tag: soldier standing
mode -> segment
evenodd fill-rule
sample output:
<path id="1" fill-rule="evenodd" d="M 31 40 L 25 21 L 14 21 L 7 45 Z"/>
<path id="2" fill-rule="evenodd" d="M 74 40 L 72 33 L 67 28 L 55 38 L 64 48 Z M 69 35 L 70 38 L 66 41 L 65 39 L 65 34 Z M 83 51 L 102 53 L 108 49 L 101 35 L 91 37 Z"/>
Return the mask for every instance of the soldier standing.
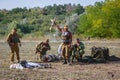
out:
<path id="1" fill-rule="evenodd" d="M 69 53 L 72 41 L 72 34 L 68 29 L 68 25 L 65 25 L 63 29 L 61 28 L 57 25 L 57 29 L 62 32 L 62 36 L 61 34 L 62 40 L 62 55 L 64 60 L 63 64 L 65 64 L 69 63 L 70 65 L 70 51 Z"/>
<path id="2" fill-rule="evenodd" d="M 19 46 L 21 46 L 21 42 L 19 36 L 17 32 L 17 29 L 15 27 L 10 34 L 9 34 L 7 38 L 7 42 L 9 45 L 11 50 L 10 57 L 12 64 L 14 61 L 14 56 L 16 52 L 17 62 L 21 61 L 20 60 L 19 53 Z"/>

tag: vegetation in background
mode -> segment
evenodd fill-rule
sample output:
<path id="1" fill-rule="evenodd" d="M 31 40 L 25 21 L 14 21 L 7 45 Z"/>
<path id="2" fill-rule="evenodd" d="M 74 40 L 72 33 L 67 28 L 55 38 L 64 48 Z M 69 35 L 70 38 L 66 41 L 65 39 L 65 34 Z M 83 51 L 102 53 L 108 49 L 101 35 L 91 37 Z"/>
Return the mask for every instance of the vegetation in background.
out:
<path id="1" fill-rule="evenodd" d="M 120 0 L 105 0 L 105 2 L 96 2 L 94 6 L 87 6 L 85 10 L 85 13 L 81 15 L 80 14 L 80 19 L 78 23 L 79 25 L 78 30 L 77 28 L 77 33 L 80 34 L 84 35 L 85 36 L 97 37 L 104 38 L 108 37 L 109 38 L 120 38 L 120 3 L 119 5 L 120 1 Z"/>
<path id="2" fill-rule="evenodd" d="M 87 36 L 93 37 L 108 38 L 120 38 L 120 4 L 120 0 L 106 0 L 103 2 L 97 2 L 93 5 L 91 5 L 84 7 L 79 4 L 75 5 L 76 4 L 72 5 L 70 4 L 58 5 L 54 4 L 53 6 L 45 6 L 44 8 L 36 7 L 28 9 L 26 7 L 24 8 L 15 8 L 11 10 L 4 10 L 6 9 L 0 10 L 0 36 L 5 36 L 10 32 L 13 27 L 16 27 L 22 38 L 23 37 L 38 37 L 47 35 L 51 34 L 49 32 L 49 28 L 51 23 L 50 20 L 54 17 L 58 18 L 57 19 L 57 23 L 61 25 L 62 28 L 65 24 L 69 25 L 70 28 L 69 28 L 72 32 L 73 34 L 86 37 Z M 52 34 L 56 33 L 54 34 L 61 35 L 54 29 L 52 29 Z"/>
<path id="3" fill-rule="evenodd" d="M 66 21 L 67 17 L 70 18 L 68 17 L 74 14 L 78 15 L 84 12 L 84 8 L 80 4 L 76 5 L 67 4 L 63 5 L 58 5 L 54 4 L 53 6 L 47 6 L 43 8 L 37 7 L 32 8 L 28 9 L 26 7 L 24 8 L 15 8 L 11 10 L 0 10 L 0 35 L 6 36 L 4 35 L 6 35 L 10 32 L 13 27 L 16 27 L 17 28 L 19 33 L 20 33 L 21 37 L 33 36 L 33 35 L 37 37 L 47 35 L 49 34 L 49 28 L 51 23 L 50 20 L 54 17 L 58 18 L 57 19 L 57 23 L 60 24 L 64 25 L 67 22 L 67 24 L 74 25 L 68 22 L 71 22 Z M 56 30 L 52 30 L 52 33 L 56 32 L 54 31 Z M 72 19 L 71 17 L 70 19 Z"/>

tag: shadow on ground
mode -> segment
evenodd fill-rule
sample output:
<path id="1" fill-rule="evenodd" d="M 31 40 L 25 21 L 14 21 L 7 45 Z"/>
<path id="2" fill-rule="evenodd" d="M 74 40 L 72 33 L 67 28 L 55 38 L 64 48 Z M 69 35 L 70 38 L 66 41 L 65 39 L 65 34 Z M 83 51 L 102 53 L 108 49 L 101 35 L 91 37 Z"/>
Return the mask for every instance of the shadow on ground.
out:
<path id="1" fill-rule="evenodd" d="M 83 59 L 79 61 L 80 62 L 75 61 L 71 64 L 76 65 L 82 65 L 86 64 L 84 65 L 89 64 L 99 64 L 103 63 L 107 64 L 112 63 L 120 63 L 120 58 L 113 55 L 111 56 L 109 56 L 108 60 L 102 59 L 97 59 L 90 57 L 92 56 L 87 56 L 83 57 Z"/>

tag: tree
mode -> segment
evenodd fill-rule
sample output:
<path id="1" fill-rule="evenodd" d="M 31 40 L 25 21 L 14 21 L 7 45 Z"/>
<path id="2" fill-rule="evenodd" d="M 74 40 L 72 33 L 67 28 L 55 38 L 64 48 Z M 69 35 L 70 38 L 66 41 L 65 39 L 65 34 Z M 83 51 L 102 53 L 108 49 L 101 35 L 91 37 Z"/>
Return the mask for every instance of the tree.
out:
<path id="1" fill-rule="evenodd" d="M 80 17 L 78 30 L 79 32 L 78 31 L 79 35 L 81 32 L 83 35 L 95 37 L 107 38 L 105 37 L 114 38 L 119 38 L 120 36 L 120 26 L 119 28 L 120 24 L 120 6 L 119 2 L 120 2 L 119 0 L 107 0 L 104 2 L 96 2 L 94 6 L 87 6 L 85 10 L 85 14 Z"/>
<path id="2" fill-rule="evenodd" d="M 83 13 L 84 11 L 83 5 L 82 7 L 79 3 L 77 6 L 76 5 L 73 11 L 73 12 L 78 14 L 79 15 Z"/>

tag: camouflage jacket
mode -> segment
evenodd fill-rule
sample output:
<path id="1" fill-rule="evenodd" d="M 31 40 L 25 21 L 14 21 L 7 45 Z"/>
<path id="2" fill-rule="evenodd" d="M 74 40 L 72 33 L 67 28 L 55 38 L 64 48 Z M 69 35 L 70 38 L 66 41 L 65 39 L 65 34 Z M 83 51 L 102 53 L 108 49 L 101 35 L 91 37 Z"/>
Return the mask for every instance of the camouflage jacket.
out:
<path id="1" fill-rule="evenodd" d="M 46 51 L 51 49 L 50 45 L 48 43 L 40 42 L 42 43 L 38 44 L 36 48 L 37 52 L 45 52 L 46 54 Z"/>
<path id="2" fill-rule="evenodd" d="M 85 48 L 84 43 L 80 42 L 78 46 L 78 44 L 74 44 L 74 50 L 84 50 Z"/>
<path id="3" fill-rule="evenodd" d="M 12 34 L 10 33 L 7 38 L 7 41 L 10 46 L 10 43 L 14 43 L 15 44 L 20 43 L 20 39 L 18 38 L 20 38 L 18 34 Z"/>

